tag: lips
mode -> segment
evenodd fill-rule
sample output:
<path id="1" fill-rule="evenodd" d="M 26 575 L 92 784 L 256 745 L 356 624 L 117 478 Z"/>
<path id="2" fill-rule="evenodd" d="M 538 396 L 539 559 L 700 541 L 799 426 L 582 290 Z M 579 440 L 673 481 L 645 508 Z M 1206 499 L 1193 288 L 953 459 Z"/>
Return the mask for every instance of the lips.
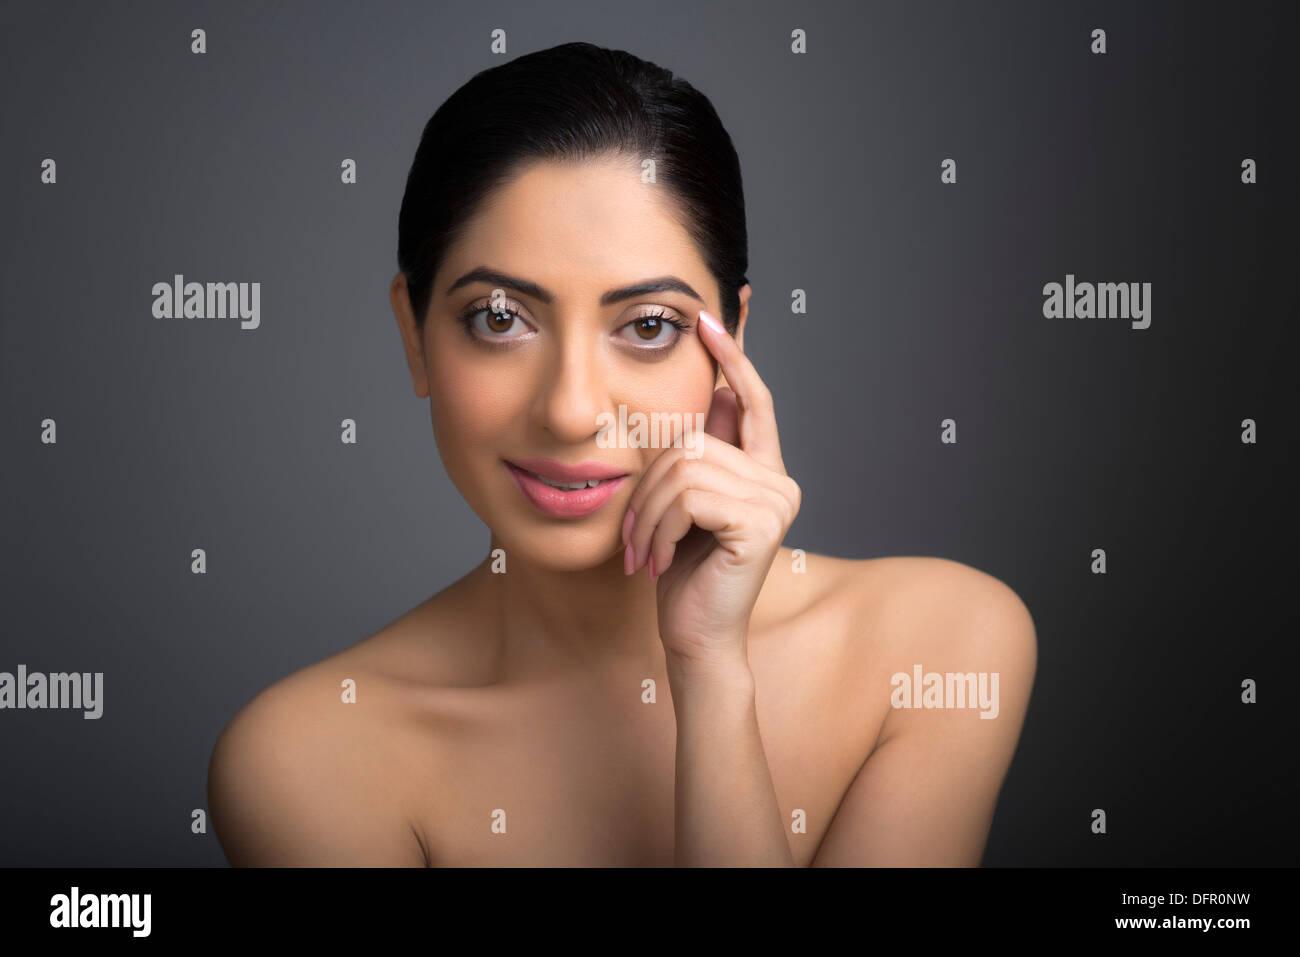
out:
<path id="1" fill-rule="evenodd" d="M 545 458 L 506 460 L 518 468 L 553 481 L 563 483 L 575 483 L 581 481 L 602 480 L 616 478 L 628 474 L 624 470 L 594 462 L 569 465 Z"/>
<path id="2" fill-rule="evenodd" d="M 535 507 L 549 516 L 560 518 L 576 518 L 591 514 L 607 502 L 628 477 L 627 473 L 616 468 L 596 463 L 583 463 L 572 466 L 549 459 L 518 459 L 504 463 L 525 495 Z M 581 482 L 580 487 L 557 487 L 557 485 L 578 486 Z"/>

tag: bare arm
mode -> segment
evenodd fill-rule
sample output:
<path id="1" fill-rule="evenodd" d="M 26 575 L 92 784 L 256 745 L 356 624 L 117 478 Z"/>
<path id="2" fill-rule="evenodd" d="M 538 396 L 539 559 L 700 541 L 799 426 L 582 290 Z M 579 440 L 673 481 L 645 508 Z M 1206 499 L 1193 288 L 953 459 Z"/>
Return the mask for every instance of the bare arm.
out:
<path id="1" fill-rule="evenodd" d="M 677 724 L 675 803 L 675 862 L 677 866 L 794 866 L 757 721 L 754 678 L 746 665 L 706 672 L 688 668 L 670 658 L 668 672 Z"/>
<path id="2" fill-rule="evenodd" d="M 1037 642 L 1033 621 L 1022 601 L 1005 584 L 965 566 L 944 562 L 926 600 L 931 609 L 916 619 L 894 621 L 894 626 L 917 626 L 918 635 L 901 645 L 883 673 L 910 672 L 919 663 L 925 672 L 998 674 L 997 717 L 981 718 L 979 707 L 890 709 L 877 745 L 846 792 L 811 866 L 977 866 L 981 863 L 998 796 L 1019 740 L 1036 670 Z M 891 695 L 887 677 L 868 693 Z"/>
<path id="3" fill-rule="evenodd" d="M 339 704 L 337 692 L 324 682 L 291 678 L 264 691 L 235 716 L 220 735 L 211 758 L 208 782 L 209 809 L 216 834 L 229 862 L 235 866 L 425 866 L 426 858 L 419 837 L 395 808 L 392 794 L 383 794 L 383 755 L 370 746 L 357 705 Z"/>

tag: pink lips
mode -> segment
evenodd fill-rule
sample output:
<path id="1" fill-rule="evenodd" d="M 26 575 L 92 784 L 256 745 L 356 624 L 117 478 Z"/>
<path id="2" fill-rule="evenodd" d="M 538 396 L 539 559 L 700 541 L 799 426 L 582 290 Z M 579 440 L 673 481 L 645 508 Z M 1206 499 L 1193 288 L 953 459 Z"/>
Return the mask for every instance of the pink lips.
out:
<path id="1" fill-rule="evenodd" d="M 525 495 L 541 512 L 556 518 L 577 518 L 593 513 L 608 501 L 628 476 L 618 469 L 596 463 L 583 463 L 571 466 L 544 457 L 504 462 Z M 554 481 L 568 483 L 593 480 L 601 480 L 597 486 L 572 491 L 556 488 L 539 479 L 538 474 Z"/>

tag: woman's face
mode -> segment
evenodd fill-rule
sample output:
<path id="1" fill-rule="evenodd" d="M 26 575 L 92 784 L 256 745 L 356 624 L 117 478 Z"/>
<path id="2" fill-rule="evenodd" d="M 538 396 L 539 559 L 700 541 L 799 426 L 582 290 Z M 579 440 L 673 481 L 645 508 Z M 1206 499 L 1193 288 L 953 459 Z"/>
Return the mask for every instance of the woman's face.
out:
<path id="1" fill-rule="evenodd" d="M 621 523 L 639 478 L 672 439 L 659 438 L 659 447 L 620 441 L 618 426 L 602 435 L 602 427 L 625 416 L 630 432 L 638 417 L 678 413 L 677 422 L 697 423 L 696 413 L 708 413 L 717 375 L 710 354 L 694 329 L 701 308 L 721 317 L 717 285 L 686 231 L 674 218 L 662 186 L 643 182 L 636 160 L 605 159 L 580 163 L 534 163 L 486 201 L 438 270 L 423 330 L 415 330 L 403 275 L 395 277 L 392 293 L 417 395 L 429 396 L 436 443 L 446 470 L 472 508 L 510 554 L 556 570 L 583 570 L 622 554 Z M 569 465 L 598 465 L 627 476 L 578 493 L 552 489 L 529 473 L 553 468 L 539 458 Z M 609 293 L 672 277 L 681 287 L 634 293 L 610 301 Z M 744 319 L 749 288 L 741 296 Z M 477 269 L 495 274 L 468 278 Z"/>

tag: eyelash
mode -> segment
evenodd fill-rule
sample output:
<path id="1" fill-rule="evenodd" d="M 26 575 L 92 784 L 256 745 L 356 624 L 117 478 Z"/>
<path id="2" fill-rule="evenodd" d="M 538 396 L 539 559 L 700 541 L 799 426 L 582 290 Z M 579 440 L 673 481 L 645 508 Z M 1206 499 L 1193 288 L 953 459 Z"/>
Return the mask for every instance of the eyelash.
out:
<path id="1" fill-rule="evenodd" d="M 474 343 L 489 349 L 511 348 L 512 344 L 507 339 L 496 343 L 477 334 L 473 328 L 472 323 L 475 316 L 491 309 L 490 303 L 473 305 L 458 317 L 457 321 Z M 627 326 L 648 319 L 655 319 L 675 327 L 681 335 L 688 334 L 691 330 L 690 324 L 663 311 L 659 311 L 634 317 Z M 670 352 L 675 347 L 680 339 L 680 335 L 669 346 L 633 347 L 637 352 L 654 354 Z M 506 308 L 497 312 L 523 321 L 522 316 L 514 309 Z"/>

